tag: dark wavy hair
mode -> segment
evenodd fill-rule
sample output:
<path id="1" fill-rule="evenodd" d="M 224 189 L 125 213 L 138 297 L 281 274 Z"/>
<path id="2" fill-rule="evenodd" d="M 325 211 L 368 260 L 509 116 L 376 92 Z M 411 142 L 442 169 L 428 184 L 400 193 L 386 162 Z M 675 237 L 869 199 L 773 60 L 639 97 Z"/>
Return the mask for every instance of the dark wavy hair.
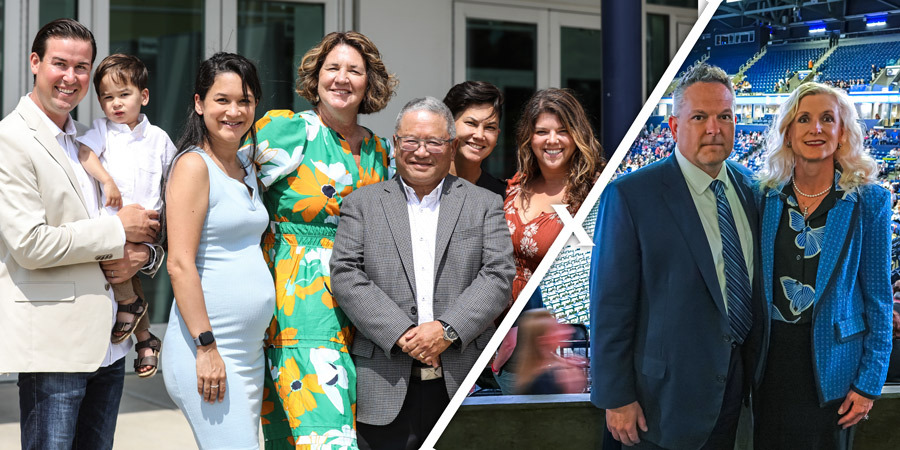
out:
<path id="1" fill-rule="evenodd" d="M 81 23 L 69 18 L 59 18 L 46 24 L 39 30 L 34 39 L 31 51 L 37 54 L 40 60 L 42 60 L 46 51 L 47 42 L 50 38 L 65 39 L 72 39 L 90 42 L 92 49 L 91 64 L 95 61 L 97 50 L 96 42 L 91 31 Z"/>
<path id="2" fill-rule="evenodd" d="M 474 105 L 486 104 L 491 105 L 498 121 L 502 118 L 502 108 L 504 101 L 501 91 L 494 85 L 488 82 L 480 81 L 466 81 L 455 85 L 448 91 L 443 100 L 444 104 L 449 107 L 453 115 L 454 119 L 458 119 L 463 112 L 468 108 Z"/>
<path id="3" fill-rule="evenodd" d="M 195 82 L 194 92 L 201 100 L 205 98 L 214 83 L 217 76 L 223 73 L 234 73 L 241 77 L 244 96 L 253 93 L 257 105 L 262 94 L 259 77 L 255 65 L 243 56 L 231 53 L 219 52 L 201 63 Z M 205 143 L 209 143 L 209 133 L 202 116 L 195 111 L 193 95 L 191 97 L 186 121 L 183 131 L 176 144 L 177 151 L 169 165 L 170 173 L 164 176 L 162 189 L 163 195 L 163 206 L 160 215 L 161 231 L 158 243 L 167 250 L 166 215 L 166 202 L 165 195 L 168 178 L 178 157 L 194 146 L 200 146 Z M 250 126 L 250 130 L 241 137 L 241 142 L 246 142 L 249 134 L 252 145 L 248 165 L 253 163 L 255 157 L 257 142 L 255 126 Z M 252 122 L 255 118 L 249 118 Z"/>
<path id="4" fill-rule="evenodd" d="M 196 79 L 193 93 L 203 100 L 213 85 L 218 75 L 224 73 L 233 73 L 238 75 L 242 81 L 243 94 L 252 93 L 257 103 L 262 95 L 261 85 L 256 67 L 250 60 L 238 54 L 219 52 L 201 63 Z M 186 151 L 193 146 L 201 146 L 209 141 L 209 134 L 202 116 L 194 110 L 194 99 L 192 95 L 188 108 L 186 121 L 181 135 L 176 144 L 177 151 L 175 157 Z M 255 158 L 257 139 L 254 125 L 241 137 L 241 142 L 246 142 L 249 135 L 252 148 L 249 160 L 252 162 Z"/>
<path id="5" fill-rule="evenodd" d="M 100 84 L 105 75 L 109 74 L 113 83 L 126 84 L 131 84 L 141 91 L 147 88 L 148 75 L 148 71 L 144 63 L 137 56 L 118 53 L 106 56 L 96 68 L 93 80 L 95 90 L 98 96 L 100 95 Z"/>
<path id="6" fill-rule="evenodd" d="M 564 200 L 570 213 L 574 214 L 580 207 L 594 183 L 596 177 L 605 167 L 606 162 L 602 155 L 602 148 L 594 133 L 583 106 L 568 89 L 549 88 L 539 91 L 532 96 L 524 107 L 516 128 L 517 156 L 517 165 L 523 200 L 523 205 L 527 206 L 533 193 L 533 183 L 540 175 L 540 169 L 531 147 L 531 143 L 538 117 L 543 113 L 550 113 L 558 118 L 574 141 L 576 150 L 569 162 L 569 173 Z"/>
<path id="7" fill-rule="evenodd" d="M 321 42 L 308 51 L 302 59 L 298 69 L 298 77 L 296 81 L 296 92 L 315 106 L 319 105 L 318 86 L 319 73 L 328 54 L 339 45 L 347 45 L 357 50 L 361 55 L 365 63 L 367 82 L 365 96 L 359 107 L 358 114 L 368 114 L 377 112 L 385 108 L 394 94 L 398 82 L 395 75 L 388 73 L 377 48 L 371 40 L 361 33 L 353 31 L 346 32 L 333 32 L 326 35 Z"/>

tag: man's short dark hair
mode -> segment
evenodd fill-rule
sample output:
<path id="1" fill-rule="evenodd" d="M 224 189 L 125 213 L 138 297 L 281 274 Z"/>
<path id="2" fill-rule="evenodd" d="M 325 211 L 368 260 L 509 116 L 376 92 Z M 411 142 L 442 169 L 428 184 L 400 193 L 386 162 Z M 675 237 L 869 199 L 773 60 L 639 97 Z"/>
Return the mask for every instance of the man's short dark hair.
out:
<path id="1" fill-rule="evenodd" d="M 43 60 L 47 45 L 47 40 L 51 38 L 64 39 L 74 39 L 91 42 L 92 50 L 91 64 L 96 60 L 97 48 L 92 32 L 86 27 L 80 23 L 72 19 L 66 18 L 60 18 L 45 24 L 38 32 L 33 42 L 31 52 L 37 54 L 40 60 Z"/>
<path id="2" fill-rule="evenodd" d="M 699 62 L 689 68 L 679 82 L 672 94 L 673 100 L 673 115 L 677 116 L 679 112 L 685 90 L 690 86 L 698 82 L 715 83 L 721 84 L 727 88 L 731 94 L 732 98 L 732 109 L 734 109 L 734 88 L 731 80 L 725 71 L 717 66 L 710 65 L 706 63 Z"/>
<path id="3" fill-rule="evenodd" d="M 100 84 L 104 77 L 109 74 L 112 82 L 120 84 L 131 84 L 141 91 L 147 88 L 148 70 L 142 61 L 135 56 L 117 53 L 108 56 L 102 60 L 95 70 L 93 81 L 96 93 L 100 96 Z"/>

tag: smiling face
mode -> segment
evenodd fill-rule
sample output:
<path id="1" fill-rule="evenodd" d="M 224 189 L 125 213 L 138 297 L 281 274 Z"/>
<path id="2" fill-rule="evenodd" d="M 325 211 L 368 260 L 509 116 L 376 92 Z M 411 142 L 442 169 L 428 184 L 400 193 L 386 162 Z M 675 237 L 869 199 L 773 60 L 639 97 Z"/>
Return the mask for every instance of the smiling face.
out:
<path id="1" fill-rule="evenodd" d="M 419 145 L 415 151 L 405 151 L 397 147 L 396 154 L 397 172 L 406 184 L 415 190 L 420 198 L 430 193 L 449 174 L 450 164 L 454 157 L 454 145 L 446 142 L 443 153 L 431 153 L 426 150 L 425 145 Z M 420 139 L 445 140 L 450 140 L 445 121 L 440 115 L 426 110 L 406 112 L 401 119 L 396 134 L 398 136 Z"/>
<path id="2" fill-rule="evenodd" d="M 821 161 L 832 157 L 843 137 L 842 125 L 839 113 L 839 106 L 837 100 L 828 94 L 814 94 L 803 97 L 799 102 L 796 116 L 788 128 L 787 139 L 796 158 L 808 161 Z"/>
<path id="3" fill-rule="evenodd" d="M 498 118 L 491 104 L 479 104 L 470 106 L 461 113 L 455 122 L 458 143 L 457 152 L 457 158 L 475 166 L 479 165 L 483 160 L 489 156 L 496 146 L 500 130 Z"/>
<path id="4" fill-rule="evenodd" d="M 241 145 L 243 137 L 249 130 L 253 123 L 257 100 L 252 92 L 248 90 L 246 98 L 244 95 L 242 79 L 238 74 L 231 72 L 225 72 L 217 74 L 213 84 L 203 100 L 195 93 L 195 111 L 202 116 L 212 145 Z"/>
<path id="5" fill-rule="evenodd" d="M 49 38 L 46 42 L 46 48 L 43 59 L 35 53 L 30 54 L 30 68 L 36 79 L 31 99 L 58 127 L 63 128 L 69 114 L 87 94 L 90 78 L 93 50 L 90 41 L 66 38 Z"/>
<path id="6" fill-rule="evenodd" d="M 366 95 L 367 75 L 365 62 L 359 51 L 348 45 L 342 44 L 333 48 L 327 55 L 318 75 L 318 86 L 317 91 L 321 104 L 339 111 L 350 109 L 357 112 Z"/>
<path id="7" fill-rule="evenodd" d="M 669 121 L 678 149 L 687 160 L 714 178 L 718 175 L 723 163 L 731 153 L 733 148 L 735 124 L 732 106 L 733 96 L 727 87 L 718 82 L 697 82 L 687 87 L 684 91 L 678 114 L 670 116 Z"/>
<path id="8" fill-rule="evenodd" d="M 576 150 L 574 139 L 556 114 L 545 112 L 540 114 L 535 122 L 534 131 L 531 138 L 531 148 L 542 174 L 553 172 L 568 172 L 570 161 Z"/>
<path id="9" fill-rule="evenodd" d="M 126 124 L 132 129 L 137 125 L 142 106 L 147 106 L 149 99 L 149 93 L 147 89 L 140 90 L 135 86 L 123 80 L 114 81 L 111 74 L 106 74 L 100 82 L 98 97 L 101 108 L 108 119 L 115 123 Z"/>

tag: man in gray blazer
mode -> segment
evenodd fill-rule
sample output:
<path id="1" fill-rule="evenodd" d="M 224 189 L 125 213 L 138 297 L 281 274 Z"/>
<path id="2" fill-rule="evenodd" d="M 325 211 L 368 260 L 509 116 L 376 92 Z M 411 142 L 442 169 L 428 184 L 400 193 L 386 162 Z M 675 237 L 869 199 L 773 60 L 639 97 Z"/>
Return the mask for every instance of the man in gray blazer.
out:
<path id="1" fill-rule="evenodd" d="M 122 208 L 116 216 L 100 216 L 97 186 L 78 163 L 78 148 L 74 140 L 78 127 L 69 114 L 86 95 L 96 48 L 91 31 L 72 19 L 59 19 L 44 26 L 36 35 L 29 60 L 35 79 L 33 91 L 22 97 L 16 109 L 0 121 L 0 314 L 0 372 L 18 372 L 21 436 L 22 449 L 110 449 L 112 444 L 124 376 L 124 358 L 130 347 L 130 340 L 114 345 L 109 341 L 117 304 L 112 300 L 109 282 L 128 281 L 150 258 L 150 248 L 129 242 L 152 241 L 159 226 L 155 212 L 131 205 Z"/>
<path id="2" fill-rule="evenodd" d="M 344 199 L 331 262 L 331 280 L 334 297 L 359 330 L 350 349 L 357 368 L 357 431 L 360 448 L 418 449 L 494 332 L 492 322 L 507 304 L 515 271 L 509 234 L 500 197 L 448 173 L 456 149 L 454 119 L 444 103 L 428 96 L 409 102 L 398 115 L 394 139 L 398 177 L 360 189 Z"/>

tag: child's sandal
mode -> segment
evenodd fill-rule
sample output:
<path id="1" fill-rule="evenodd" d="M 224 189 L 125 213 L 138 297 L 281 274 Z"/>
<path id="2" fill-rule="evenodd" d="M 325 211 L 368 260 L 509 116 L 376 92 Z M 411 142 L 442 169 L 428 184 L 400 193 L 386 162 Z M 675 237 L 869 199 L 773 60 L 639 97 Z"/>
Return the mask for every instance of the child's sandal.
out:
<path id="1" fill-rule="evenodd" d="M 118 305 L 118 312 L 124 312 L 133 314 L 132 320 L 127 322 L 122 322 L 116 321 L 111 333 L 111 342 L 117 344 L 122 342 L 131 336 L 138 322 L 141 320 L 148 310 L 146 301 L 140 297 L 138 297 L 132 304 Z M 116 333 L 123 333 L 117 335 Z"/>
<path id="2" fill-rule="evenodd" d="M 161 349 L 161 340 L 151 333 L 150 332 L 150 337 L 146 340 L 138 342 L 135 346 L 135 350 L 138 352 L 145 348 L 149 348 L 153 350 L 153 355 L 142 357 L 138 353 L 138 356 L 134 362 L 135 373 L 140 377 L 147 378 L 154 376 L 157 372 L 159 357 Z M 141 372 L 139 369 L 143 367 L 151 367 L 151 369 Z"/>

